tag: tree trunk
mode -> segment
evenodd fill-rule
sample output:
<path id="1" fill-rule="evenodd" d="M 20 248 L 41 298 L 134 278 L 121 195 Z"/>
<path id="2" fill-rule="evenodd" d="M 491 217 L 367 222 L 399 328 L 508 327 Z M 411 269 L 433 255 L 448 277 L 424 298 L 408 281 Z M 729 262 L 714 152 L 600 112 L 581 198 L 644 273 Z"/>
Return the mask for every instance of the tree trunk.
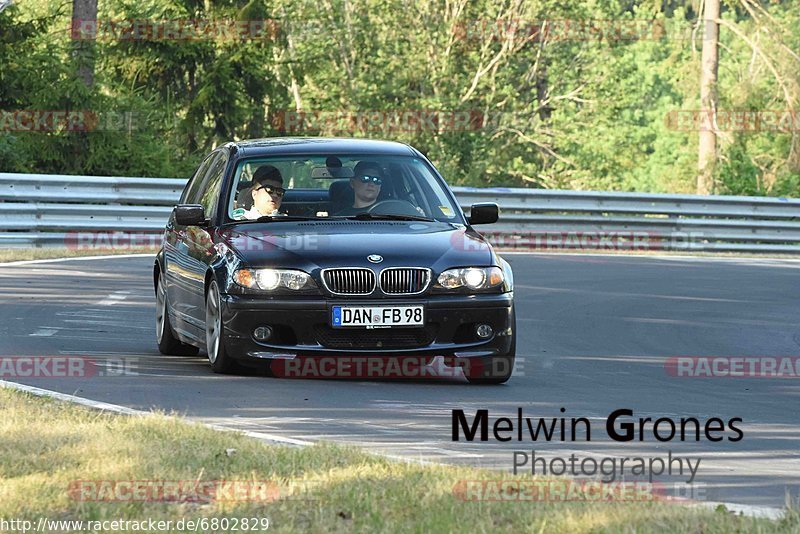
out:
<path id="1" fill-rule="evenodd" d="M 81 39 L 75 41 L 74 54 L 77 76 L 84 84 L 88 88 L 92 87 L 94 79 L 95 51 L 95 35 L 82 35 Z M 73 0 L 72 25 L 73 29 L 77 28 L 86 27 L 88 20 L 93 22 L 97 20 L 97 0 Z"/>
<path id="2" fill-rule="evenodd" d="M 543 61 L 540 71 L 536 73 L 535 84 L 537 95 L 537 99 L 539 106 L 539 114 L 540 120 L 544 123 L 549 123 L 552 115 L 552 108 L 549 103 L 550 97 L 549 92 L 548 73 L 547 62 Z"/>
<path id="3" fill-rule="evenodd" d="M 714 192 L 714 182 L 713 175 L 717 157 L 716 116 L 718 100 L 717 89 L 719 54 L 718 50 L 719 40 L 719 25 L 716 21 L 720 18 L 720 0 L 705 0 L 705 11 L 703 17 L 703 40 L 701 66 L 700 93 L 700 103 L 701 113 L 709 119 L 700 121 L 697 188 L 697 194 L 710 194 Z"/>

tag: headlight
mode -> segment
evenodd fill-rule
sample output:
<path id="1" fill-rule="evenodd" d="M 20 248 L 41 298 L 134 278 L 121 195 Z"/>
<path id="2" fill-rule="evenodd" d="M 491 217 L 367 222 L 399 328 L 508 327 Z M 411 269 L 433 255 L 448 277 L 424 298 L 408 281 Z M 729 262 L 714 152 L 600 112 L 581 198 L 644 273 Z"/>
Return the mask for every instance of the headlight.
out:
<path id="1" fill-rule="evenodd" d="M 494 288 L 503 284 L 504 280 L 504 276 L 502 270 L 498 267 L 479 268 L 475 267 L 466 268 L 450 269 L 441 273 L 437 279 L 438 285 L 445 289 L 456 289 L 465 288 L 475 290 L 484 290 Z"/>
<path id="2" fill-rule="evenodd" d="M 297 291 L 316 289 L 317 287 L 310 275 L 302 271 L 296 270 L 266 269 L 239 269 L 234 274 L 233 278 L 236 283 L 241 286 L 252 289 L 259 289 L 267 291 L 272 291 L 281 288 Z"/>

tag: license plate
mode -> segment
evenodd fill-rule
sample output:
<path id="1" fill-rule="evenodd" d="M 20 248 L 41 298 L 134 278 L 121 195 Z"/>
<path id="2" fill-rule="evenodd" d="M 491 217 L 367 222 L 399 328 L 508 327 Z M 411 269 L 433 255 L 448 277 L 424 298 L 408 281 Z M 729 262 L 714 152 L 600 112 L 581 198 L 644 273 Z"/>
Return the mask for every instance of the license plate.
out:
<path id="1" fill-rule="evenodd" d="M 416 327 L 424 325 L 424 306 L 332 306 L 331 326 L 336 327 L 355 327 L 378 328 L 401 327 Z"/>

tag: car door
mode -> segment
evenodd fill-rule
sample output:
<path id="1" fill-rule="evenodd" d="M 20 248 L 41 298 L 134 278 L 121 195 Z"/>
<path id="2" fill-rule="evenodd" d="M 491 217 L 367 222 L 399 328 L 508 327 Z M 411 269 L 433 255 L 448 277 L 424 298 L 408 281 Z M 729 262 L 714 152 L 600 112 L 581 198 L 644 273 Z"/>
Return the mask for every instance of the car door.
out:
<path id="1" fill-rule="evenodd" d="M 202 236 L 209 236 L 209 228 L 178 225 L 173 216 L 170 220 L 165 248 L 168 296 L 175 319 L 172 326 L 179 332 L 190 337 L 204 340 L 204 321 L 197 309 L 197 292 L 202 293 L 205 271 L 202 261 L 204 255 L 199 249 L 199 244 L 205 241 Z M 187 186 L 181 198 L 180 204 L 200 204 L 206 193 L 208 183 L 217 173 L 221 160 L 225 159 L 221 150 L 216 150 L 206 157 Z"/>
<path id="2" fill-rule="evenodd" d="M 188 283 L 186 266 L 188 261 L 188 251 L 185 236 L 185 228 L 176 224 L 173 215 L 169 219 L 165 232 L 164 247 L 164 268 L 166 289 L 171 311 L 171 318 L 174 329 L 182 333 L 186 333 L 187 327 L 185 320 L 189 306 L 185 299 Z M 178 203 L 183 204 L 196 203 L 200 196 L 199 191 L 211 162 L 217 157 L 215 152 L 205 157 L 191 178 L 189 179 Z"/>
<path id="3" fill-rule="evenodd" d="M 216 227 L 217 209 L 228 160 L 228 152 L 225 147 L 218 151 L 216 156 L 209 165 L 196 202 L 204 207 L 205 215 L 212 223 L 207 227 L 192 226 L 184 228 L 184 241 L 186 246 L 188 278 L 189 282 L 186 286 L 185 299 L 189 306 L 187 311 L 191 322 L 198 325 L 204 329 L 205 323 L 205 276 L 209 265 L 217 255 L 214 246 L 213 233 Z"/>

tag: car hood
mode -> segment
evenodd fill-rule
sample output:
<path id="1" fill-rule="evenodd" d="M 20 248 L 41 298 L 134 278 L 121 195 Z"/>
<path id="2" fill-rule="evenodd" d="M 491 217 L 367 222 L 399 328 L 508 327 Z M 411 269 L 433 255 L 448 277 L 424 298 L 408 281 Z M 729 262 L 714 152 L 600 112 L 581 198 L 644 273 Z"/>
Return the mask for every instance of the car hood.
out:
<path id="1" fill-rule="evenodd" d="M 381 255 L 380 267 L 409 266 L 431 267 L 436 273 L 451 267 L 498 265 L 489 243 L 478 233 L 461 225 L 437 222 L 397 221 L 349 221 L 243 223 L 225 230 L 217 237 L 245 263 L 253 267 L 269 267 L 296 268 L 311 272 L 322 268 L 368 266 L 373 264 L 366 258 L 371 255 Z"/>

